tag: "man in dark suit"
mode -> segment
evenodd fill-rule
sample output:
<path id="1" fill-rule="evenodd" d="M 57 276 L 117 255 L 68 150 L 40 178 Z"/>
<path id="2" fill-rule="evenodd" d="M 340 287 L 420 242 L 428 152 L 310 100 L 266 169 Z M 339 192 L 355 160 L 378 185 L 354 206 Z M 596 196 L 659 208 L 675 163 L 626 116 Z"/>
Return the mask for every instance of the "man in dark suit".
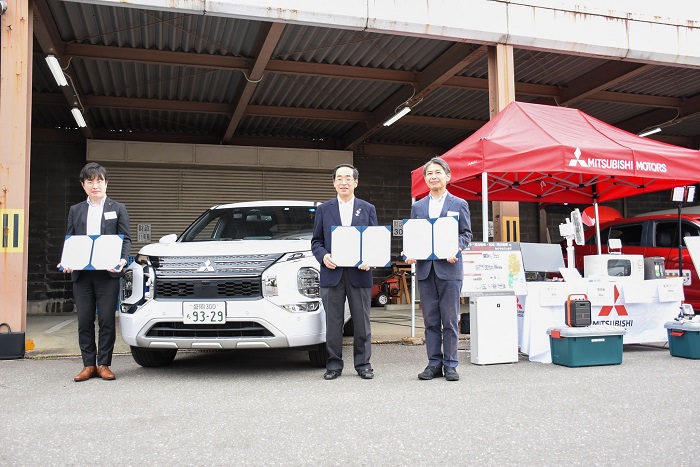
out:
<path id="1" fill-rule="evenodd" d="M 472 237 L 469 208 L 466 201 L 449 193 L 446 188 L 451 176 L 448 164 L 437 156 L 424 165 L 423 170 L 426 184 L 430 190 L 429 195 L 413 204 L 411 211 L 411 219 L 422 219 L 452 216 L 458 216 L 458 252 L 453 256 L 446 259 L 417 261 L 413 258 L 407 258 L 406 262 L 410 264 L 416 263 L 416 278 L 418 282 L 422 312 L 424 321 L 428 366 L 417 376 L 424 381 L 443 376 L 443 367 L 446 381 L 459 381 L 459 376 L 456 370 L 458 363 L 458 322 L 460 303 L 460 296 L 463 279 L 463 268 L 461 251 L 469 245 Z"/>
<path id="2" fill-rule="evenodd" d="M 107 197 L 108 174 L 105 168 L 95 163 L 88 163 L 81 171 L 79 176 L 80 182 L 88 197 L 86 201 L 71 206 L 68 216 L 66 235 L 123 235 L 122 249 L 119 263 L 114 269 L 104 270 L 89 270 L 75 271 L 70 268 L 64 268 L 64 273 L 70 273 L 73 284 L 73 292 L 77 310 L 79 343 L 84 366 L 83 370 L 74 377 L 74 381 L 79 382 L 98 376 L 105 380 L 114 380 L 115 376 L 110 368 L 116 336 L 115 315 L 117 310 L 119 289 L 119 276 L 127 262 L 131 244 L 129 232 L 129 218 L 126 208 L 121 204 Z M 99 339 L 97 347 L 95 341 L 95 320 L 96 308 L 99 327 Z"/>
<path id="3" fill-rule="evenodd" d="M 372 379 L 374 375 L 370 362 L 371 351 L 370 306 L 373 281 L 370 268 L 363 264 L 356 267 L 338 267 L 333 260 L 331 253 L 331 234 L 333 226 L 377 226 L 376 208 L 371 204 L 354 197 L 354 191 L 358 184 L 359 171 L 350 164 L 341 164 L 333 170 L 333 182 L 338 196 L 320 205 L 317 209 L 312 240 L 312 252 L 321 265 L 320 280 L 321 294 L 326 316 L 326 345 L 329 357 L 327 361 L 324 379 L 331 380 L 341 375 L 343 367 L 342 348 L 345 302 L 348 301 L 354 328 L 354 364 L 356 372 L 364 379 Z"/>

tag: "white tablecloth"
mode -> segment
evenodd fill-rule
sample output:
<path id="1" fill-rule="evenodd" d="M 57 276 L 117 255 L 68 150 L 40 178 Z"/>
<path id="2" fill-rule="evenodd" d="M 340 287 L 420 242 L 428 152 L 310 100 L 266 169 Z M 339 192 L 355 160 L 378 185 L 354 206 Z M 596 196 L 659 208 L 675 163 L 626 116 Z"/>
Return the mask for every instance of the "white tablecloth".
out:
<path id="1" fill-rule="evenodd" d="M 565 326 L 565 302 L 569 294 L 582 294 L 593 295 L 592 306 L 592 324 L 623 326 L 626 330 L 623 340 L 624 344 L 659 342 L 667 342 L 667 334 L 664 324 L 679 315 L 682 296 L 682 287 L 678 278 L 629 283 L 619 283 L 607 286 L 606 297 L 596 296 L 596 289 L 602 289 L 598 283 L 542 282 L 528 282 L 527 287 L 527 295 L 518 296 L 518 309 L 521 322 L 519 339 L 521 352 L 527 354 L 530 360 L 543 363 L 551 363 L 549 337 L 546 331 L 549 327 Z M 667 290 L 674 290 L 670 295 Z"/>

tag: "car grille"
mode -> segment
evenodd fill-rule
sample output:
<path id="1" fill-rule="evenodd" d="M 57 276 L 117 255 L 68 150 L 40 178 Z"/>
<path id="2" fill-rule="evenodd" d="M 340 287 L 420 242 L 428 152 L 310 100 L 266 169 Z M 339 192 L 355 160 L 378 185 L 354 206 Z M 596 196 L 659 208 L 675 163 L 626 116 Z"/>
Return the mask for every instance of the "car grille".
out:
<path id="1" fill-rule="evenodd" d="M 275 337 L 270 331 L 259 323 L 244 321 L 235 321 L 222 324 L 186 324 L 179 322 L 163 322 L 157 323 L 147 332 L 146 337 L 153 338 L 178 338 L 201 339 L 232 338 L 252 338 Z"/>
<path id="2" fill-rule="evenodd" d="M 250 278 L 201 279 L 193 280 L 170 280 L 158 279 L 156 283 L 156 298 L 195 298 L 199 299 L 220 298 L 251 298 L 262 297 L 262 285 L 260 277 L 254 277 Z"/>
<path id="3" fill-rule="evenodd" d="M 282 256 L 281 254 L 250 254 L 244 255 L 196 256 L 170 256 L 150 257 L 158 278 L 194 277 L 231 277 L 259 275 Z"/>

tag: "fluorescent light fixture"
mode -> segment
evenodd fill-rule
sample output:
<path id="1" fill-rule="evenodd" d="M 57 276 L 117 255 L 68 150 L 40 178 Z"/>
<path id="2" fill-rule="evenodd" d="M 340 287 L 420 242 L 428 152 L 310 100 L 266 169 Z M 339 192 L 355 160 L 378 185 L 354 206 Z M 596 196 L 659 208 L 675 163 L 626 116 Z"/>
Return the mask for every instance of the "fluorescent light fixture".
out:
<path id="1" fill-rule="evenodd" d="M 404 116 L 411 111 L 410 107 L 407 106 L 401 109 L 401 110 L 386 121 L 382 124 L 388 127 Z"/>
<path id="2" fill-rule="evenodd" d="M 75 107 L 74 106 L 71 111 L 76 122 L 78 126 L 82 128 L 87 126 L 86 122 L 79 108 Z"/>
<path id="3" fill-rule="evenodd" d="M 662 131 L 663 130 L 659 127 L 657 127 L 655 128 L 641 133 L 637 136 L 644 137 L 645 137 Z"/>
<path id="4" fill-rule="evenodd" d="M 59 86 L 67 86 L 68 84 L 57 58 L 53 55 L 48 55 L 45 59 L 56 81 Z"/>

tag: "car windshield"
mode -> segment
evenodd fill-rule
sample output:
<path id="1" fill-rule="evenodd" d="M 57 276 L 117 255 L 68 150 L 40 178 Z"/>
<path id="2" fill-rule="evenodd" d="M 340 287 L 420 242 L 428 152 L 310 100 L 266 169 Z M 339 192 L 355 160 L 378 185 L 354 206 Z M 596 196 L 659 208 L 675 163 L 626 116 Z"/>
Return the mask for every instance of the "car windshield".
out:
<path id="1" fill-rule="evenodd" d="M 180 238 L 180 242 L 219 241 L 248 240 L 293 239 L 310 239 L 312 235 L 315 212 L 315 207 L 303 206 L 274 206 L 260 207 L 253 206 L 249 207 L 237 207 L 225 209 L 213 209 L 206 212 L 187 229 Z"/>

